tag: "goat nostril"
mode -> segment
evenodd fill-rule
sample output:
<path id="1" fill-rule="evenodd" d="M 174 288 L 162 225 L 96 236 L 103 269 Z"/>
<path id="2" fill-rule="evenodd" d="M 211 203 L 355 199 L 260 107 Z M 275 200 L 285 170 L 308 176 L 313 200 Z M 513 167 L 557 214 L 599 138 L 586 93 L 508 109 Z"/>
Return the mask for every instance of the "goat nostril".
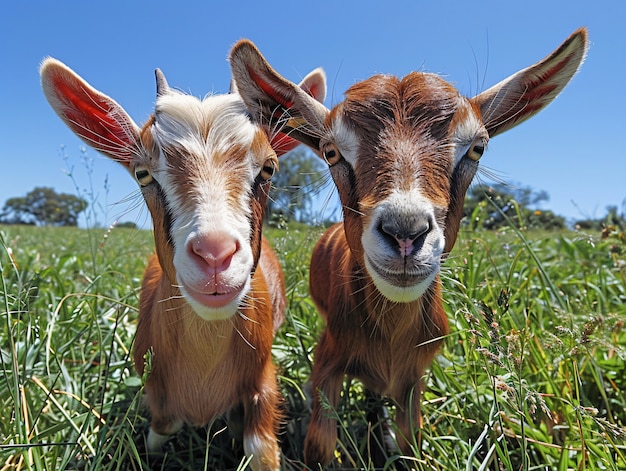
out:
<path id="1" fill-rule="evenodd" d="M 386 222 L 380 221 L 380 222 L 377 228 L 379 233 L 392 244 L 396 243 L 399 237 L 399 233 L 397 229 L 397 225 L 391 223 L 387 221 Z"/>
<path id="2" fill-rule="evenodd" d="M 417 240 L 418 238 L 426 236 L 431 230 L 431 226 L 429 222 L 424 223 L 421 227 L 416 228 L 415 227 L 413 232 L 408 235 L 407 239 L 409 239 L 413 241 Z"/>

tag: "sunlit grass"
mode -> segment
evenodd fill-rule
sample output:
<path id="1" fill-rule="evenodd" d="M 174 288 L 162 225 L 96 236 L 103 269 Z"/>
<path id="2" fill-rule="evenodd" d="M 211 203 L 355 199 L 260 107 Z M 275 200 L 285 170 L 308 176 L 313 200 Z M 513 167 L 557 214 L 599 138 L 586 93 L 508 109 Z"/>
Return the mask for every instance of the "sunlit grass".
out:
<path id="1" fill-rule="evenodd" d="M 463 232 L 444 267 L 442 278 L 451 333 L 427 377 L 423 401 L 424 422 L 421 445 L 403 462 L 416 469 L 456 470 L 461 469 L 591 469 L 626 469 L 626 329 L 626 281 L 625 244 L 618 235 L 602 241 L 600 234 L 519 232 L 510 228 L 497 232 Z M 92 230 L 3 226 L 1 232 L 0 338 L 2 366 L 0 381 L 0 469 L 244 469 L 246 461 L 240 444 L 230 437 L 221 418 L 208 429 L 185 429 L 169 443 L 164 457 L 148 460 L 143 441 L 149 418 L 141 403 L 142 381 L 134 371 L 130 355 L 136 323 L 139 289 L 145 263 L 152 250 L 152 233 L 128 229 Z M 285 424 L 280 437 L 283 447 L 283 470 L 302 469 L 302 445 L 309 414 L 307 381 L 321 322 L 308 295 L 308 261 L 313 245 L 323 230 L 293 224 L 284 229 L 265 229 L 284 265 L 289 303 L 287 318 L 275 342 L 274 352 L 284 396 Z M 368 454 L 377 441 L 366 419 L 370 408 L 358 381 L 346 382 L 341 407 L 332 413 L 341 419 L 335 468 L 371 468 Z M 390 453 L 386 469 L 395 469 L 399 457 Z"/>

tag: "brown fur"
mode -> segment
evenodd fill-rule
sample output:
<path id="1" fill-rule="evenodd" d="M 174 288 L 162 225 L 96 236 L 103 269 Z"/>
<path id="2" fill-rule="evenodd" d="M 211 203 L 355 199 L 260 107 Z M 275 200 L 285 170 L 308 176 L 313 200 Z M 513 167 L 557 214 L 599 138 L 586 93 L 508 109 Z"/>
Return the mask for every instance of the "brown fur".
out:
<path id="1" fill-rule="evenodd" d="M 448 333 L 448 322 L 442 305 L 439 279 L 435 282 L 423 297 L 412 303 L 392 303 L 378 293 L 368 275 L 348 248 L 345 234 L 349 229 L 339 222 L 326 232 L 315 247 L 312 257 L 310 277 L 310 292 L 321 315 L 327 323 L 315 352 L 315 362 L 311 379 L 314 389 L 323 393 L 333 408 L 338 407 L 343 380 L 346 374 L 360 379 L 368 389 L 376 393 L 394 398 L 399 405 L 396 420 L 402 434 L 399 442 L 406 452 L 411 442 L 411 425 L 417 428 L 419 419 L 420 378 L 436 353 L 444 336 Z M 337 438 L 336 425 L 316 397 L 306 443 L 305 456 L 308 463 L 328 463 Z M 320 444 L 315 449 L 311 444 Z"/>
<path id="2" fill-rule="evenodd" d="M 214 417 L 241 405 L 244 412 L 244 430 L 246 435 L 259 437 L 264 447 L 253 463 L 255 469 L 277 469 L 279 462 L 277 434 L 280 417 L 279 405 L 280 397 L 271 351 L 274 334 L 284 319 L 285 299 L 283 274 L 275 253 L 260 233 L 269 184 L 258 180 L 251 191 L 251 240 L 256 269 L 252 276 L 251 290 L 236 315 L 227 320 L 207 321 L 196 315 L 178 289 L 173 260 L 173 248 L 169 236 L 170 217 L 163 195 L 153 186 L 144 187 L 143 192 L 153 219 L 157 256 L 151 258 L 145 272 L 142 287 L 139 318 L 133 351 L 135 366 L 139 374 L 144 374 L 144 356 L 151 355 L 151 367 L 146 384 L 146 400 L 152 415 L 151 429 L 159 435 L 168 435 L 176 431 L 182 422 L 198 426 L 205 425 Z M 207 181 L 202 175 L 206 162 L 185 153 L 184 149 L 166 149 L 180 196 L 186 196 L 190 212 L 195 186 L 193 181 Z M 232 146 L 228 155 L 217 155 L 217 161 L 228 161 L 229 174 L 225 180 L 233 182 L 227 189 L 231 207 L 236 207 L 243 187 L 234 183 L 243 180 L 239 163 L 244 161 L 248 149 Z M 252 144 L 260 152 L 271 152 L 266 135 L 258 132 Z M 269 282 L 265 275 L 265 269 L 270 277 Z"/>

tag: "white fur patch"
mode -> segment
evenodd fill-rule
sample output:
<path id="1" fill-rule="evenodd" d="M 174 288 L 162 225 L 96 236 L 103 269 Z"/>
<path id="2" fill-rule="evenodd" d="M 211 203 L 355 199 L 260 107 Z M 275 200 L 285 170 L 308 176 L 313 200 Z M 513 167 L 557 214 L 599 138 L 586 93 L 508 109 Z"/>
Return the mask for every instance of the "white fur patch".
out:
<path id="1" fill-rule="evenodd" d="M 377 289 L 388 299 L 394 302 L 401 303 L 408 303 L 416 300 L 422 296 L 426 291 L 435 278 L 438 270 L 433 270 L 429 276 L 413 286 L 407 287 L 401 287 L 388 282 L 384 277 L 380 276 L 370 261 L 369 256 L 366 255 L 365 260 L 366 269 L 372 278 Z"/>
<path id="2" fill-rule="evenodd" d="M 182 428 L 183 422 L 181 421 L 175 421 L 170 427 L 169 434 L 165 435 L 157 433 L 150 426 L 147 439 L 147 447 L 150 452 L 159 452 L 170 437 L 173 434 L 177 432 Z"/>
<path id="3" fill-rule="evenodd" d="M 456 168 L 459 163 L 468 150 L 470 146 L 479 135 L 483 132 L 486 142 L 488 139 L 488 135 L 481 120 L 475 114 L 466 103 L 467 109 L 467 117 L 459 122 L 453 132 L 452 141 L 454 144 L 454 159 L 452 169 Z"/>
<path id="4" fill-rule="evenodd" d="M 357 135 L 344 124 L 341 118 L 336 118 L 332 128 L 333 130 L 331 139 L 337 147 L 346 161 L 355 169 L 358 156 L 359 142 Z"/>
<path id="5" fill-rule="evenodd" d="M 256 470 L 269 469 L 268 464 L 263 462 L 263 457 L 270 456 L 275 452 L 276 443 L 275 440 L 269 437 L 264 437 L 254 434 L 246 434 L 244 437 L 244 450 L 245 454 L 252 457 L 251 468 Z M 280 462 L 277 455 L 274 460 L 276 462 Z M 275 469 L 278 471 L 279 467 Z"/>

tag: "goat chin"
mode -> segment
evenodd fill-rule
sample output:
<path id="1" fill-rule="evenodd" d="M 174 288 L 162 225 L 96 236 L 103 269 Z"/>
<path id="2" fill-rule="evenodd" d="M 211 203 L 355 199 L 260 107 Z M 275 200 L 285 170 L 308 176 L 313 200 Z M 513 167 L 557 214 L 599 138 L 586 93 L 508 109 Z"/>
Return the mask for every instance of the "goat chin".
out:
<path id="1" fill-rule="evenodd" d="M 391 273 L 383 271 L 375 267 L 366 254 L 365 259 L 365 267 L 377 290 L 387 299 L 393 302 L 400 303 L 409 303 L 414 301 L 421 297 L 432 283 L 437 275 L 439 270 L 439 264 L 437 264 L 428 271 L 415 276 L 395 276 Z"/>
<path id="2" fill-rule="evenodd" d="M 191 307 L 195 314 L 207 321 L 213 321 L 229 319 L 236 314 L 245 297 L 249 287 L 228 293 L 222 294 L 209 294 L 194 292 L 181 285 L 180 289 L 181 293 Z"/>

